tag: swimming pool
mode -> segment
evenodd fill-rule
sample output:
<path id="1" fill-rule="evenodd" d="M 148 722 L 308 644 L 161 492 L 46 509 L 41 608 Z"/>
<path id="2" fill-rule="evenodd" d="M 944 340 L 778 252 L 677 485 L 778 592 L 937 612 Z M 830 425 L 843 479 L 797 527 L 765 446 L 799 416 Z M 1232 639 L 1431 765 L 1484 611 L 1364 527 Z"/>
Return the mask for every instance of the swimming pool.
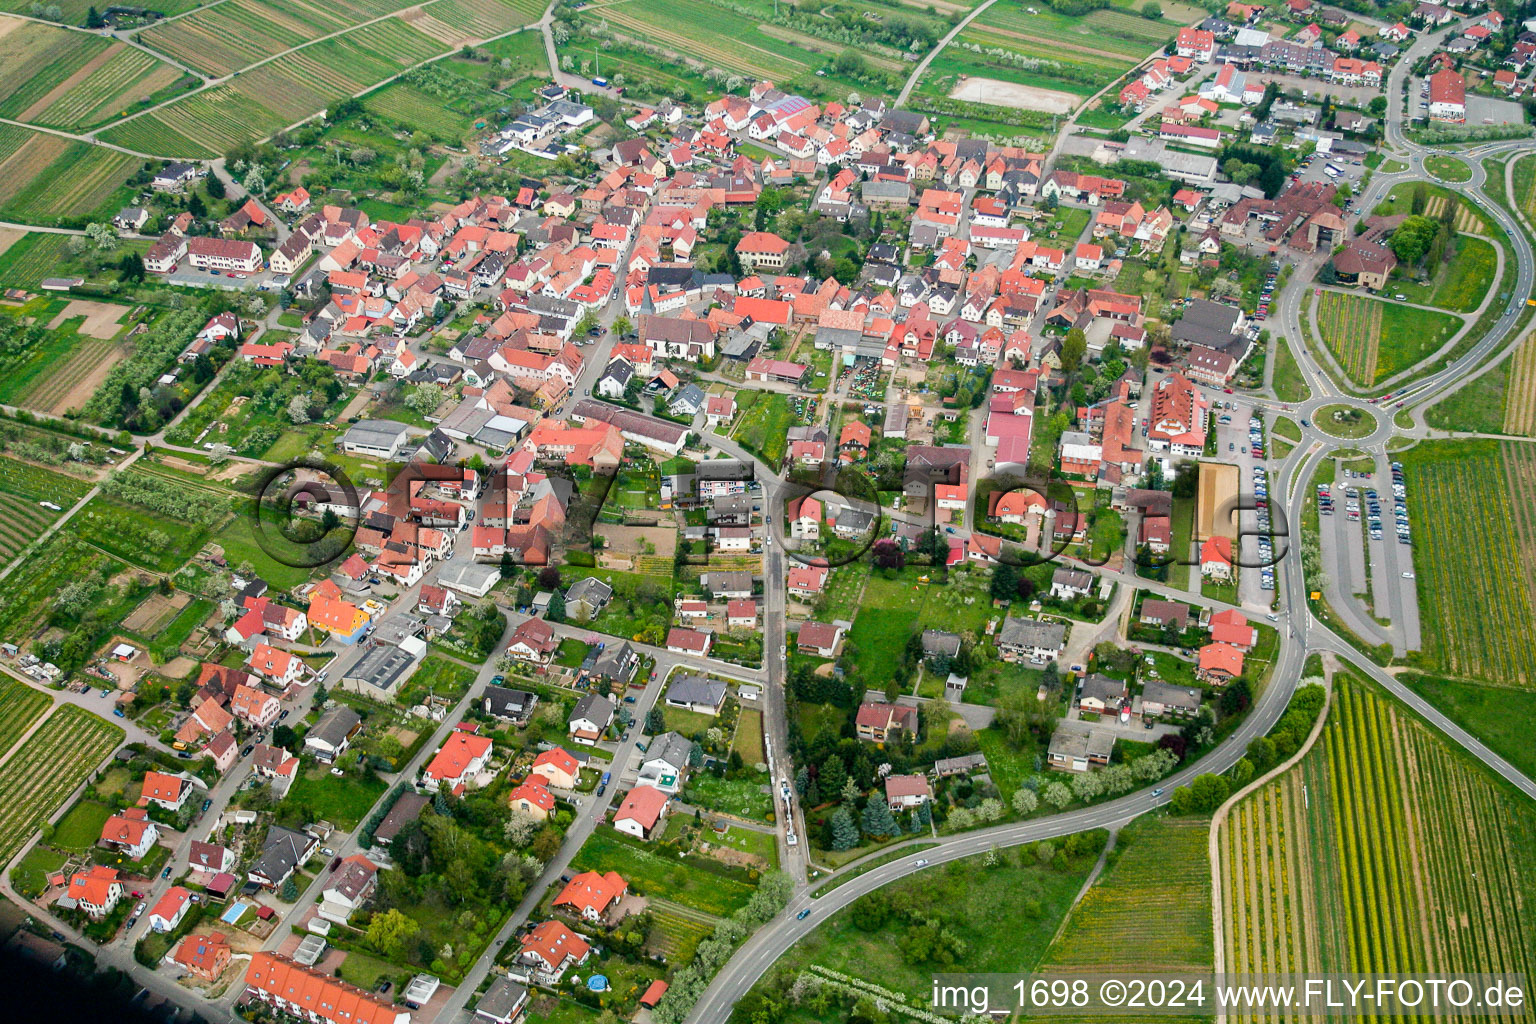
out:
<path id="1" fill-rule="evenodd" d="M 250 908 L 251 904 L 237 900 L 220 916 L 220 920 L 228 924 L 232 924 L 236 923 L 246 910 Z"/>

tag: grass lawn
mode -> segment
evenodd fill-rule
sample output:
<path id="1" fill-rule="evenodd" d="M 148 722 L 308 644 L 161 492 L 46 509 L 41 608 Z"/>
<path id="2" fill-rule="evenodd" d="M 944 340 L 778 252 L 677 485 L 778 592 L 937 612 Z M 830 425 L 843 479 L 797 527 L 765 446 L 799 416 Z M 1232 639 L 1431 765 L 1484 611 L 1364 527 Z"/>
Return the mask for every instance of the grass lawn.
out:
<path id="1" fill-rule="evenodd" d="M 21 858 L 11 872 L 11 885 L 25 897 L 34 897 L 43 893 L 46 888 L 48 875 L 60 869 L 68 858 L 65 853 L 42 846 L 36 846 Z"/>
<path id="2" fill-rule="evenodd" d="M 714 844 L 731 848 L 761 858 L 770 868 L 777 867 L 777 845 L 775 833 L 764 832 L 731 824 L 723 837 L 710 830 L 707 834 L 708 841 Z"/>
<path id="3" fill-rule="evenodd" d="M 762 720 L 762 711 L 745 709 L 739 712 L 737 727 L 732 749 L 740 754 L 744 763 L 748 765 L 764 763 L 766 759 L 763 737 Z"/>
<path id="4" fill-rule="evenodd" d="M 560 641 L 560 645 L 554 659 L 554 664 L 568 668 L 579 668 L 586 656 L 588 649 L 586 644 L 579 640 L 572 638 L 565 638 Z"/>
<path id="5" fill-rule="evenodd" d="M 1487 686 L 1469 682 L 1413 673 L 1406 673 L 1399 677 L 1400 681 L 1466 729 L 1528 777 L 1536 774 L 1536 746 L 1530 742 L 1529 728 L 1530 714 L 1536 713 L 1536 693 L 1523 689 Z"/>
<path id="6" fill-rule="evenodd" d="M 1332 436 L 1349 439 L 1368 436 L 1376 430 L 1377 424 L 1375 417 L 1354 406 L 1330 405 L 1317 409 L 1312 420 L 1319 430 Z"/>
<path id="7" fill-rule="evenodd" d="M 576 870 L 617 871 L 625 877 L 633 888 L 647 895 L 657 896 L 708 914 L 726 916 L 745 905 L 755 888 L 741 871 L 730 869 L 710 859 L 691 855 L 679 857 L 674 850 L 630 839 L 615 831 L 604 828 L 589 837 L 575 857 L 573 866 Z"/>
<path id="8" fill-rule="evenodd" d="M 923 628 L 935 628 L 955 632 L 971 631 L 980 636 L 993 613 L 990 600 L 979 578 L 955 573 L 953 582 L 947 585 L 922 584 L 916 581 L 924 573 L 915 567 L 889 579 L 883 571 L 871 573 L 846 643 L 844 662 L 854 667 L 862 680 L 872 685 L 882 685 L 889 667 L 900 662 L 909 639 Z"/>
<path id="9" fill-rule="evenodd" d="M 718 724 L 718 717 L 681 708 L 666 707 L 662 709 L 665 726 L 668 731 L 675 731 L 686 737 L 693 737 L 701 735 Z"/>
<path id="10" fill-rule="evenodd" d="M 1275 340 L 1275 359 L 1273 379 L 1273 385 L 1276 396 L 1283 402 L 1301 402 L 1310 398 L 1311 392 L 1301 375 L 1288 341 L 1281 336 Z"/>
<path id="11" fill-rule="evenodd" d="M 818 737 L 826 733 L 837 734 L 841 732 L 844 722 L 849 715 L 849 711 L 832 704 L 815 704 L 802 702 L 797 708 L 797 720 L 807 743 L 811 743 Z"/>
<path id="12" fill-rule="evenodd" d="M 82 799 L 59 821 L 51 844 L 65 851 L 83 852 L 94 847 L 100 838 L 103 826 L 112 815 L 112 808 L 105 804 Z"/>
<path id="13" fill-rule="evenodd" d="M 1037 760 L 1043 764 L 1044 750 L 1037 745 L 1016 748 L 998 728 L 986 728 L 975 733 L 980 751 L 986 756 L 990 774 L 1005 800 L 1010 798 L 1026 777 L 1037 773 Z"/>
<path id="14" fill-rule="evenodd" d="M 326 767 L 312 766 L 303 771 L 294 782 L 285 801 L 308 806 L 313 818 L 327 820 L 344 831 L 352 831 L 388 788 L 387 782 L 375 776 L 359 777 L 350 772 L 341 777 L 331 775 Z"/>
<path id="15" fill-rule="evenodd" d="M 1472 173 L 1470 166 L 1463 161 L 1451 156 L 1440 154 L 1436 154 L 1425 157 L 1424 166 L 1427 171 L 1436 177 L 1444 181 L 1458 183 L 1470 180 Z"/>
<path id="16" fill-rule="evenodd" d="M 731 779 L 717 777 L 707 771 L 698 771 L 691 774 L 682 795 L 685 802 L 720 812 L 758 821 L 771 821 L 773 817 L 773 801 L 771 793 L 763 790 L 771 782 L 767 773 L 752 773 L 748 776 Z"/>
<path id="17" fill-rule="evenodd" d="M 296 567 L 280 563 L 268 555 L 256 538 L 249 517 L 243 514 L 236 516 L 223 526 L 214 540 L 224 549 L 226 559 L 233 567 L 247 561 L 256 569 L 258 575 L 276 589 L 287 590 L 306 582 L 311 577 L 311 570 Z"/>
<path id="18" fill-rule="evenodd" d="M 1178 590 L 1187 590 L 1191 567 L 1188 563 L 1192 540 L 1195 501 L 1174 499 L 1171 520 L 1171 545 L 1169 554 L 1174 559 L 1167 567 L 1168 585 Z"/>
<path id="19" fill-rule="evenodd" d="M 359 952 L 348 952 L 337 970 L 339 977 L 344 981 L 369 991 L 373 990 L 381 980 L 402 978 L 409 973 L 396 965 Z"/>
<path id="20" fill-rule="evenodd" d="M 790 407 L 789 397 L 781 394 L 766 392 L 750 392 L 758 397 L 739 415 L 734 437 L 744 447 L 757 454 L 772 467 L 780 466 L 787 449 L 787 431 L 796 419 Z"/>
<path id="21" fill-rule="evenodd" d="M 442 656 L 433 656 L 425 659 L 403 688 L 397 702 L 404 707 L 409 707 L 422 701 L 430 693 L 436 696 L 456 699 L 466 693 L 476 677 L 476 671 Z"/>

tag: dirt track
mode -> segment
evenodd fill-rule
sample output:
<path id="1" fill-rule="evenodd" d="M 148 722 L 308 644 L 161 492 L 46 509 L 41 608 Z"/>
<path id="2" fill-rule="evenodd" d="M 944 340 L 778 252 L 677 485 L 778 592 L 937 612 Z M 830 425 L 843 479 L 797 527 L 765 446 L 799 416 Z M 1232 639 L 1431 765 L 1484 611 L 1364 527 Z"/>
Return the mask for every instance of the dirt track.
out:
<path id="1" fill-rule="evenodd" d="M 950 98 L 1016 109 L 1033 110 L 1062 114 L 1069 114 L 1080 100 L 1074 94 L 980 77 L 972 77 L 956 84 L 950 93 Z"/>

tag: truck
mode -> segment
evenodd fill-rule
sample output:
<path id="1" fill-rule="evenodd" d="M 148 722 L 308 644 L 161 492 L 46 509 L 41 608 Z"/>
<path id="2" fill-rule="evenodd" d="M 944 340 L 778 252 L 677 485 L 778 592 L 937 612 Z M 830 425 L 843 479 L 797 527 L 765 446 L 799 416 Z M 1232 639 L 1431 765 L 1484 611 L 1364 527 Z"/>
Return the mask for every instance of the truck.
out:
<path id="1" fill-rule="evenodd" d="M 592 84 L 599 87 L 604 88 L 608 87 L 609 83 L 608 79 L 604 77 L 595 77 L 591 79 Z"/>

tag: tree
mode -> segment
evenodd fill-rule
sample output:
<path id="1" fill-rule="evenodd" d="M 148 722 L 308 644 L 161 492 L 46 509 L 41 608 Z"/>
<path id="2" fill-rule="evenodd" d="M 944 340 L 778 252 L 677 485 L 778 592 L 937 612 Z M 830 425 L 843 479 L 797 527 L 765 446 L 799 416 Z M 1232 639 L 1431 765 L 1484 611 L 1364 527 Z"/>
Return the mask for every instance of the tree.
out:
<path id="1" fill-rule="evenodd" d="M 296 884 L 291 876 L 283 882 L 280 892 L 280 897 L 284 902 L 293 903 L 298 899 L 299 891 Z"/>
<path id="2" fill-rule="evenodd" d="M 1020 787 L 1014 794 L 1011 801 L 1014 811 L 1022 815 L 1027 815 L 1034 812 L 1038 805 L 1038 797 L 1034 791 L 1025 787 Z"/>
<path id="3" fill-rule="evenodd" d="M 563 593 L 557 589 L 552 592 L 545 618 L 553 622 L 564 622 L 566 617 L 566 607 Z"/>
<path id="4" fill-rule="evenodd" d="M 405 398 L 404 403 L 407 407 L 424 417 L 431 415 L 443 401 L 443 390 L 441 386 L 435 384 L 427 383 L 415 387 Z"/>
<path id="5" fill-rule="evenodd" d="M 1075 327 L 1068 331 L 1063 339 L 1060 352 L 1061 368 L 1063 373 L 1068 376 L 1076 372 L 1084 357 L 1087 349 L 1086 336 L 1082 329 Z"/>
<path id="6" fill-rule="evenodd" d="M 95 6 L 91 6 L 88 10 L 85 22 L 85 28 L 96 30 L 105 27 L 106 22 Z"/>
<path id="7" fill-rule="evenodd" d="M 294 395 L 288 406 L 287 412 L 291 422 L 295 425 L 307 424 L 310 420 L 310 403 L 309 396 L 303 393 Z"/>
<path id="8" fill-rule="evenodd" d="M 144 281 L 146 271 L 142 257 L 137 251 L 127 251 L 118 262 L 120 280 L 126 283 L 135 283 Z"/>
<path id="9" fill-rule="evenodd" d="M 201 219 L 207 215 L 207 207 L 200 193 L 194 191 L 189 198 L 188 206 L 188 210 L 195 219 Z"/>
<path id="10" fill-rule="evenodd" d="M 1388 241 L 1388 245 L 1400 261 L 1410 266 L 1417 266 L 1426 254 L 1440 229 L 1438 222 L 1420 215 L 1410 215 L 1393 232 Z"/>
<path id="11" fill-rule="evenodd" d="M 540 822 L 531 815 L 521 810 L 513 810 L 504 827 L 504 838 L 515 848 L 521 849 L 531 843 L 541 826 Z"/>
<path id="12" fill-rule="evenodd" d="M 539 586 L 544 589 L 553 591 L 561 587 L 561 576 L 559 568 L 555 566 L 547 566 L 540 570 L 537 578 Z"/>
<path id="13" fill-rule="evenodd" d="M 1163 9 L 1160 4 L 1155 0 L 1151 0 L 1143 6 L 1140 12 L 1142 17 L 1153 21 L 1157 21 L 1163 18 Z"/>
<path id="14" fill-rule="evenodd" d="M 227 190 L 223 180 L 215 173 L 210 173 L 205 180 L 205 187 L 208 195 L 214 199 L 221 199 L 225 198 L 227 194 Z"/>
<path id="15" fill-rule="evenodd" d="M 1059 810 L 1065 807 L 1071 800 L 1071 792 L 1066 785 L 1060 782 L 1052 782 L 1046 786 L 1041 796 L 1044 801 Z"/>
<path id="16" fill-rule="evenodd" d="M 666 731 L 664 712 L 659 708 L 653 707 L 647 713 L 645 721 L 644 732 L 653 735 L 659 735 Z"/>
<path id="17" fill-rule="evenodd" d="M 414 936 L 419 929 L 419 924 L 396 908 L 391 908 L 373 915 L 366 930 L 366 942 L 386 958 L 394 958 L 400 954 L 408 940 Z"/>
<path id="18" fill-rule="evenodd" d="M 831 844 L 834 850 L 847 850 L 857 846 L 859 841 L 859 832 L 854 822 L 852 814 L 846 806 L 839 806 L 831 818 L 832 839 Z"/>
<path id="19" fill-rule="evenodd" d="M 838 755 L 834 754 L 827 757 L 823 763 L 817 781 L 822 793 L 829 794 L 840 793 L 848 777 L 843 761 Z"/>
<path id="20" fill-rule="evenodd" d="M 862 827 L 865 834 L 878 839 L 899 835 L 901 830 L 900 826 L 891 812 L 886 802 L 877 794 L 868 801 L 862 816 Z"/>
<path id="21" fill-rule="evenodd" d="M 613 321 L 612 330 L 615 334 L 621 337 L 631 331 L 633 326 L 628 316 L 620 315 Z"/>

